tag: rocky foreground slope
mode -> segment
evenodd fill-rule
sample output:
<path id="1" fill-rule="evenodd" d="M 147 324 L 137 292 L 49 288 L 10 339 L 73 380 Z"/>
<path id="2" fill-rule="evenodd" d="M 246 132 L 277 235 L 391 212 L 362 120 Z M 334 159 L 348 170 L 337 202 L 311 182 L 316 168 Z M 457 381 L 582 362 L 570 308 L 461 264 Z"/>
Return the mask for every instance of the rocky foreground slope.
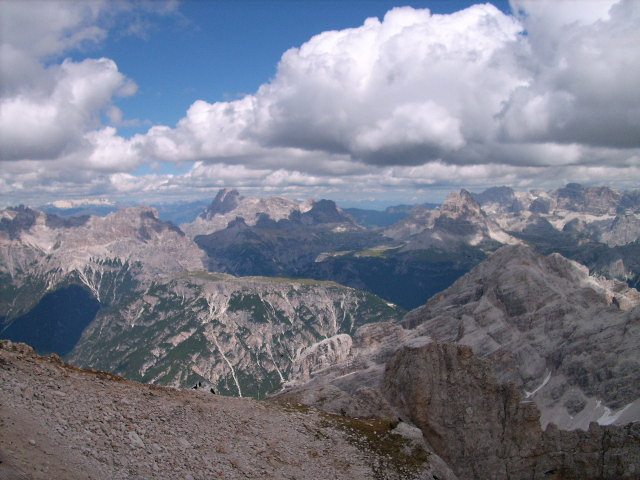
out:
<path id="1" fill-rule="evenodd" d="M 389 422 L 358 421 L 291 406 L 215 395 L 195 390 L 180 390 L 132 382 L 109 374 L 70 367 L 54 356 L 41 358 L 25 345 L 2 341 L 0 345 L 0 477 L 4 480 L 164 479 L 172 480 L 237 479 L 392 479 L 457 480 L 436 454 L 425 452 L 419 438 L 414 441 L 397 426 L 393 431 Z"/>

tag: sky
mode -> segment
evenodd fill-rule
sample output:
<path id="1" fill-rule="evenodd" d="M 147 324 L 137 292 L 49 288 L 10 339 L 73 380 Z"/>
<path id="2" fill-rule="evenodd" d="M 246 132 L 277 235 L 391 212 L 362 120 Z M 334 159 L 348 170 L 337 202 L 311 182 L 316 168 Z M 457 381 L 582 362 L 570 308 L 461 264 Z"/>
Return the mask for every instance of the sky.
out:
<path id="1" fill-rule="evenodd" d="M 58 200 L 104 199 L 121 203 L 155 203 L 212 198 L 220 187 L 231 187 L 253 196 L 280 195 L 295 199 L 330 198 L 348 206 L 376 206 L 442 200 L 448 192 L 462 188 L 476 191 L 505 184 L 516 189 L 553 189 L 570 182 L 640 189 L 640 2 L 635 0 L 516 0 L 486 3 L 450 0 L 188 0 L 182 1 L 68 0 L 64 1 L 4 0 L 0 1 L 0 205 L 39 205 Z"/>

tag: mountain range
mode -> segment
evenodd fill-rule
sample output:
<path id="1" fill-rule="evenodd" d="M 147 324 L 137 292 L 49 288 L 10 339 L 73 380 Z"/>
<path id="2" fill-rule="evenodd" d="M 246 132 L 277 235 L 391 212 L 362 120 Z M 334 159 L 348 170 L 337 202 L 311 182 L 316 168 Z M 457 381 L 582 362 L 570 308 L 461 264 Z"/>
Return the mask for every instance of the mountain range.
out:
<path id="1" fill-rule="evenodd" d="M 32 344 L 39 353 L 57 353 L 78 367 L 103 370 L 135 380 L 183 388 L 195 385 L 223 395 L 263 397 L 276 395 L 278 401 L 305 405 L 345 417 L 375 417 L 418 435 L 434 458 L 440 458 L 450 478 L 631 478 L 639 463 L 640 377 L 640 295 L 636 289 L 640 276 L 640 192 L 573 184 L 548 192 L 517 192 L 502 186 L 476 194 L 463 190 L 449 195 L 442 205 L 402 208 L 402 217 L 390 224 L 364 225 L 330 200 L 296 202 L 282 198 L 249 198 L 223 188 L 195 220 L 178 225 L 160 219 L 156 208 L 126 207 L 102 217 L 88 215 L 65 217 L 21 206 L 0 211 L 0 337 Z"/>

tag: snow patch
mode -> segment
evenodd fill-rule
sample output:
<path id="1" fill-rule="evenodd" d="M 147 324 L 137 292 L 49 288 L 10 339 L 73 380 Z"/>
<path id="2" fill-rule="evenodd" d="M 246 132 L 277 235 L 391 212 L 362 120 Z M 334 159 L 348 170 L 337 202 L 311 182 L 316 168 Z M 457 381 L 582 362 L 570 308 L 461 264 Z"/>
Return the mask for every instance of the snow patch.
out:
<path id="1" fill-rule="evenodd" d="M 537 388 L 530 392 L 529 392 L 525 390 L 524 392 L 525 394 L 525 398 L 529 398 L 533 396 L 544 387 L 548 383 L 551 378 L 551 372 L 549 371 L 544 381 Z"/>
<path id="2" fill-rule="evenodd" d="M 601 416 L 596 422 L 600 425 L 611 425 L 631 406 L 633 402 L 628 404 L 624 407 L 616 411 L 613 411 L 609 408 L 605 406 L 604 408 L 604 412 Z M 601 407 L 601 401 L 598 400 L 597 407 Z"/>

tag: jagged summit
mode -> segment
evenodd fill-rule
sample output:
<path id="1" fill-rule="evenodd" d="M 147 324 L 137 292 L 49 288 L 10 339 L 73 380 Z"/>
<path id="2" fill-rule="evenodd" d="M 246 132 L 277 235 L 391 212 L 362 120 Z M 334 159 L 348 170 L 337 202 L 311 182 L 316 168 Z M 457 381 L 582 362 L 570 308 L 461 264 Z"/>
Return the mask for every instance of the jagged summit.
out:
<path id="1" fill-rule="evenodd" d="M 289 218 L 292 213 L 301 211 L 301 206 L 294 201 L 280 197 L 261 198 L 242 196 L 236 189 L 221 189 L 208 207 L 203 211 L 201 215 L 192 222 L 180 225 L 183 231 L 192 238 L 198 235 L 206 235 L 224 229 L 237 218 L 241 217 L 247 225 L 254 226 L 261 216 L 265 215 L 272 220 L 276 221 Z"/>
<path id="2" fill-rule="evenodd" d="M 472 194 L 474 198 L 482 207 L 484 211 L 488 213 L 501 211 L 506 212 L 517 213 L 521 210 L 521 206 L 513 189 L 505 186 L 501 186 L 499 187 L 491 187 L 478 194 Z"/>
<path id="3" fill-rule="evenodd" d="M 407 217 L 384 231 L 385 235 L 395 240 L 405 242 L 403 250 L 413 250 L 435 248 L 448 251 L 458 248 L 463 245 L 477 246 L 482 245 L 495 248 L 501 244 L 510 244 L 518 242 L 504 231 L 487 215 L 471 193 L 463 188 L 459 193 L 451 192 L 440 207 L 432 210 L 416 209 Z"/>
<path id="4" fill-rule="evenodd" d="M 216 214 L 223 215 L 233 210 L 238 207 L 239 202 L 243 199 L 237 190 L 225 188 L 219 191 L 214 199 L 203 213 L 199 216 L 204 219 L 212 219 Z"/>
<path id="5" fill-rule="evenodd" d="M 310 209 L 302 213 L 301 216 L 303 223 L 313 225 L 327 223 L 352 223 L 352 220 L 338 207 L 334 201 L 325 199 L 313 202 Z"/>
<path id="6" fill-rule="evenodd" d="M 303 224 L 308 226 L 321 224 L 340 223 L 355 227 L 354 221 L 331 200 L 310 200 L 300 203 L 284 198 L 275 196 L 267 198 L 249 197 L 241 196 L 237 190 L 229 189 L 221 189 L 207 209 L 193 222 L 181 225 L 182 230 L 193 238 L 198 235 L 208 235 L 225 229 L 238 218 L 242 218 L 246 225 L 252 227 L 260 224 L 274 226 L 268 222 L 290 221 L 294 224 Z"/>
<path id="7" fill-rule="evenodd" d="M 452 192 L 447 197 L 439 209 L 442 215 L 453 219 L 463 217 L 467 218 L 476 217 L 481 217 L 485 215 L 480 206 L 471 193 L 465 189 L 461 189 L 459 193 Z"/>
<path id="8" fill-rule="evenodd" d="M 615 212 L 623 196 L 618 191 L 606 186 L 601 186 L 585 187 L 576 183 L 570 183 L 563 187 L 551 192 L 556 199 L 558 209 L 564 209 L 577 212 L 581 212 L 602 215 Z"/>

